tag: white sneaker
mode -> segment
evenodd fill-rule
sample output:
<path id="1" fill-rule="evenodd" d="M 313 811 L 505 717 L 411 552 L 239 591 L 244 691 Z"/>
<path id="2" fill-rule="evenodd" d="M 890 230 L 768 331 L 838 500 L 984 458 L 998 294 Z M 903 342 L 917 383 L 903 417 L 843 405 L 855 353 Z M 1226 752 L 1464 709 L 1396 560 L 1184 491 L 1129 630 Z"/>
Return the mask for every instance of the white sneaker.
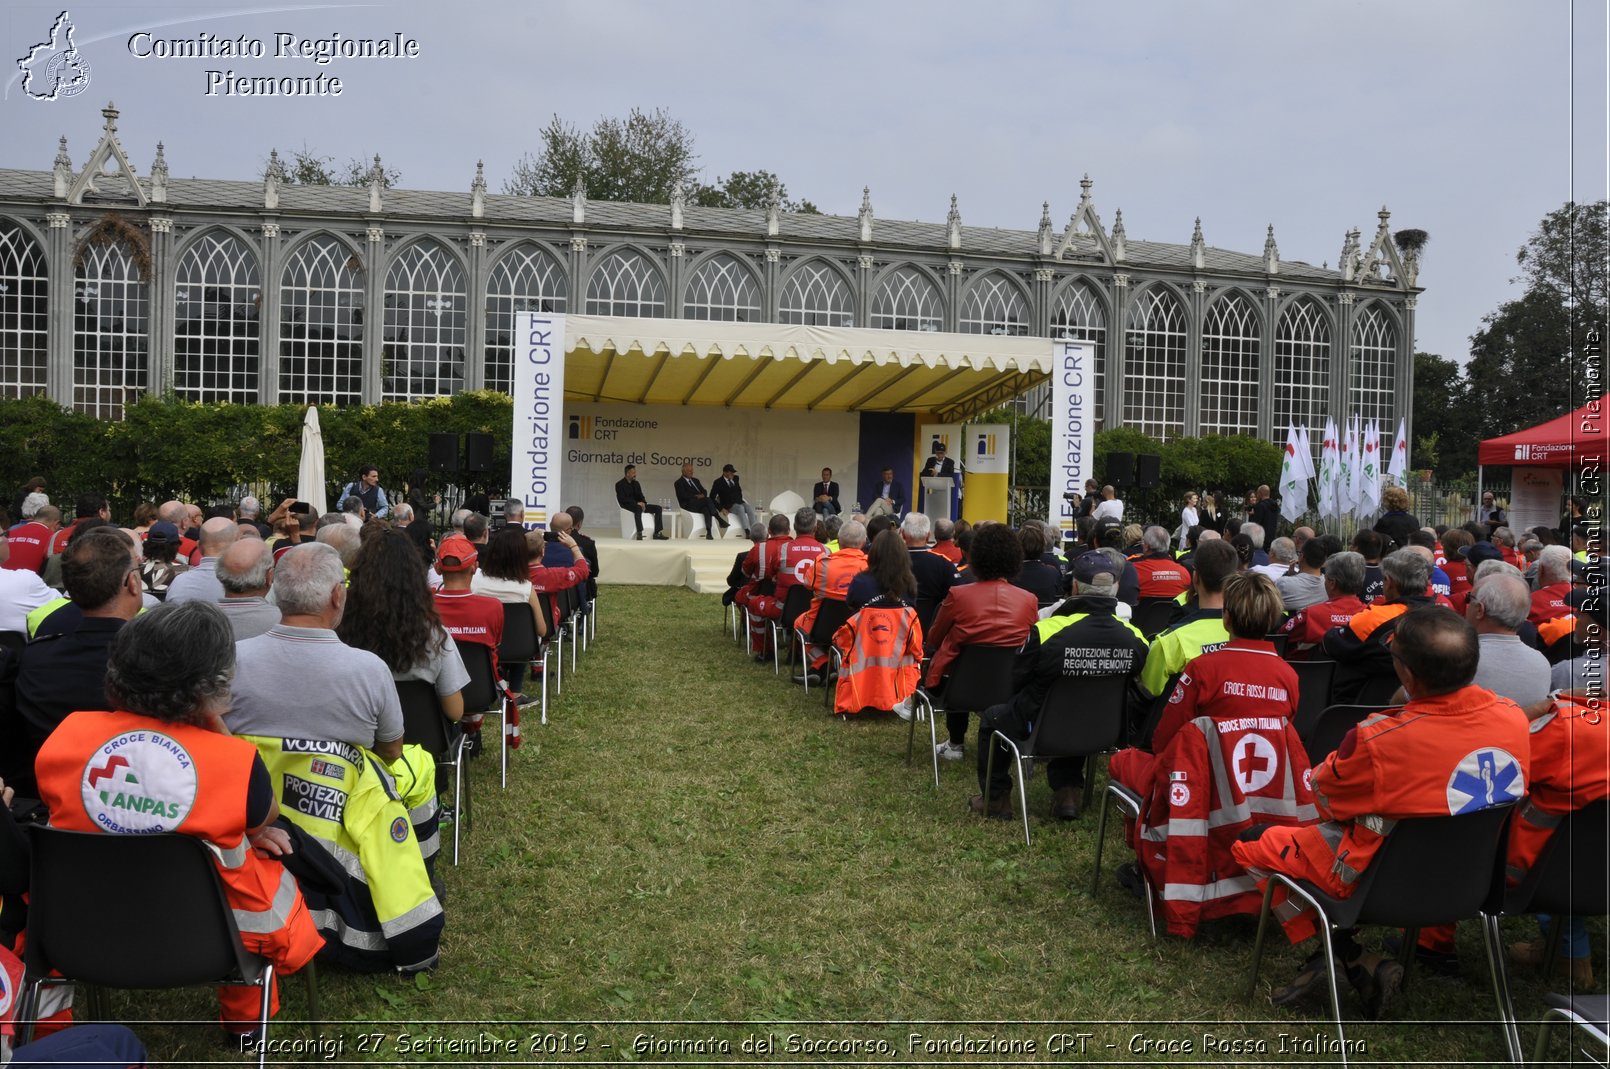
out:
<path id="1" fill-rule="evenodd" d="M 961 761 L 965 753 L 964 745 L 952 743 L 948 740 L 937 745 L 935 749 L 936 753 L 942 760 L 953 761 Z"/>
<path id="2" fill-rule="evenodd" d="M 893 711 L 901 720 L 909 722 L 912 718 L 913 714 L 913 698 L 909 696 L 894 706 Z"/>

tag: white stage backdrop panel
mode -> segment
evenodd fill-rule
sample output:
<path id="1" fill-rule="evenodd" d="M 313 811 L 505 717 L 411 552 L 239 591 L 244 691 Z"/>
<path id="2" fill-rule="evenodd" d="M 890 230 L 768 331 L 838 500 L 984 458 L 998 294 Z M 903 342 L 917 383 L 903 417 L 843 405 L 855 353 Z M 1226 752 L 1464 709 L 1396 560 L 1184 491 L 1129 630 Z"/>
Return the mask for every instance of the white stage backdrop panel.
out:
<path id="1" fill-rule="evenodd" d="M 1074 515 L 1065 493 L 1082 493 L 1085 480 L 1094 477 L 1093 437 L 1094 419 L 1095 349 L 1090 343 L 1057 341 L 1053 348 L 1051 469 L 1050 506 L 1065 537 L 1074 529 Z"/>
<path id="2" fill-rule="evenodd" d="M 1562 510 L 1563 488 L 1563 473 L 1561 469 L 1517 466 L 1512 468 L 1512 480 L 1511 497 L 1508 509 L 1509 526 L 1513 533 L 1523 531 L 1536 526 L 1555 527 Z"/>
<path id="3" fill-rule="evenodd" d="M 563 446 L 561 415 L 563 408 L 565 357 L 565 316 L 520 311 L 516 313 L 513 382 L 513 436 L 510 495 L 523 501 L 526 526 L 547 529 L 551 516 L 567 504 L 561 498 L 561 450 Z"/>
<path id="4" fill-rule="evenodd" d="M 736 408 L 636 405 L 573 402 L 566 404 L 562 446 L 565 505 L 578 504 L 587 512 L 586 530 L 595 537 L 614 537 L 619 529 L 614 488 L 628 462 L 637 466 L 637 477 L 649 502 L 675 504 L 674 484 L 685 461 L 693 463 L 696 477 L 709 489 L 728 462 L 736 466 L 746 501 L 760 511 L 777 495 L 789 489 L 808 502 L 823 467 L 830 467 L 841 486 L 840 502 L 848 514 L 855 494 L 855 461 L 859 451 L 859 415 L 854 413 L 819 413 Z"/>

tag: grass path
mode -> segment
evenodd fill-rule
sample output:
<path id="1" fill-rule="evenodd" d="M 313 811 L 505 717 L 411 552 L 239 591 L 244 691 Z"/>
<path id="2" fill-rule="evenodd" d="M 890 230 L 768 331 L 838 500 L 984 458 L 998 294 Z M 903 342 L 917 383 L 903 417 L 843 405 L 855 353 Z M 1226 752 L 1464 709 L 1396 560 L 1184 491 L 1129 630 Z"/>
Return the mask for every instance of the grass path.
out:
<path id="1" fill-rule="evenodd" d="M 1043 775 L 1030 782 L 1034 846 L 1025 850 L 1018 825 L 983 821 L 965 811 L 976 786 L 971 739 L 966 762 L 945 765 L 937 794 L 920 743 L 917 766 L 904 763 L 906 725 L 892 718 L 846 723 L 825 715 L 820 698 L 754 664 L 721 632 L 716 599 L 669 588 L 605 588 L 599 636 L 542 727 L 527 716 L 524 747 L 512 756 L 509 790 L 498 791 L 493 754 L 473 766 L 479 811 L 460 868 L 443 867 L 449 920 L 441 967 L 425 977 L 321 975 L 324 1018 L 323 1036 L 347 1038 L 346 1060 L 426 1060 L 428 1053 L 396 1054 L 395 1035 L 523 1038 L 551 1027 L 416 1022 L 700 1022 L 680 1025 L 598 1025 L 564 1029 L 571 1050 L 584 1034 L 588 1059 L 735 1060 L 751 1032 L 816 1040 L 887 1039 L 903 1061 L 964 1060 L 908 1047 L 908 1035 L 1033 1040 L 1036 1053 L 1007 1060 L 1071 1060 L 1046 1050 L 1058 1032 L 1095 1032 L 1094 1048 L 1078 1062 L 1201 1059 L 1205 1035 L 1269 1043 L 1267 1061 L 1305 1064 L 1312 1056 L 1278 1054 L 1278 1035 L 1331 1035 L 1319 1002 L 1300 1015 L 1242 999 L 1253 927 L 1235 920 L 1207 926 L 1194 942 L 1149 939 L 1142 906 L 1118 890 L 1109 873 L 1124 849 L 1113 835 L 1101 895 L 1089 895 L 1096 814 L 1067 825 L 1052 823 Z M 1476 928 L 1460 931 L 1469 983 L 1422 978 L 1390 1023 L 1352 1026 L 1348 1035 L 1368 1040 L 1368 1059 L 1445 1064 L 1496 1057 L 1503 1049 L 1493 1026 L 1405 1024 L 1403 1017 L 1462 1020 L 1491 1014 Z M 210 1015 L 209 995 L 191 993 L 119 997 L 123 1018 Z M 669 1041 L 714 1035 L 734 1044 L 729 1058 L 630 1044 L 641 1033 Z M 155 1030 L 152 1052 L 216 1056 L 189 1033 Z M 1133 1036 L 1193 1045 L 1193 1054 L 1129 1053 Z M 1265 981 L 1285 982 L 1299 958 L 1283 946 L 1264 964 Z M 356 1050 L 358 1032 L 382 1031 L 390 1057 L 368 1059 Z M 877 1064 L 890 1058 L 853 1053 L 783 1054 L 772 1057 Z M 1039 1024 L 715 1024 L 723 1022 L 1047 1022 Z M 1523 975 L 1512 984 L 1519 1005 L 1538 1005 L 1538 982 Z M 286 1017 L 302 1016 L 300 985 L 287 983 Z"/>

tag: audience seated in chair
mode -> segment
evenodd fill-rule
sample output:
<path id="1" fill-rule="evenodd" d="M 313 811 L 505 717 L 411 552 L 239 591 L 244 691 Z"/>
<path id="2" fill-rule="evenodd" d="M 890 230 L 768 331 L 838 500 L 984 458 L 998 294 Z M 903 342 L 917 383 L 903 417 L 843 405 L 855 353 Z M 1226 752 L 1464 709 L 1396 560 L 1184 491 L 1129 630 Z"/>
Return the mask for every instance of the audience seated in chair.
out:
<path id="1" fill-rule="evenodd" d="M 1396 819 L 1469 812 L 1521 799 L 1527 789 L 1529 744 L 1527 717 L 1513 702 L 1471 685 L 1480 651 L 1474 629 L 1456 614 L 1436 605 L 1418 605 L 1396 616 L 1391 663 L 1410 700 L 1401 708 L 1366 719 L 1345 737 L 1339 748 L 1313 771 L 1312 782 L 1320 823 L 1299 827 L 1253 827 L 1232 849 L 1233 858 L 1257 878 L 1274 871 L 1310 882 L 1332 897 L 1349 898 Z M 1361 947 L 1349 932 L 1340 932 L 1335 942 L 1339 963 L 1373 1016 L 1395 992 L 1402 977 L 1401 966 Z M 1325 965 L 1317 953 L 1289 984 L 1274 993 L 1275 1004 L 1290 1004 L 1323 985 Z M 1276 894 L 1275 913 L 1294 944 L 1315 934 L 1315 919 L 1292 899 Z"/>
<path id="2" fill-rule="evenodd" d="M 1112 757 L 1110 776 L 1142 798 L 1141 818 L 1132 841 L 1150 886 L 1158 891 L 1169 932 L 1189 938 L 1201 921 L 1237 914 L 1256 914 L 1262 902 L 1254 882 L 1229 855 L 1235 837 L 1254 823 L 1300 824 L 1314 821 L 1313 795 L 1308 785 L 1309 763 L 1291 722 L 1299 700 L 1297 675 L 1264 637 L 1282 614 L 1280 594 L 1272 581 L 1257 572 L 1239 572 L 1223 582 L 1223 620 L 1230 637 L 1223 646 L 1194 658 L 1185 666 L 1152 737 L 1152 755 L 1131 747 Z M 1120 871 L 1120 881 L 1133 888 L 1140 883 L 1133 863 Z"/>
<path id="3" fill-rule="evenodd" d="M 1339 663 L 1332 694 L 1333 703 L 1353 703 L 1366 693 L 1366 688 L 1391 678 L 1394 671 L 1390 643 L 1398 619 L 1414 608 L 1434 604 L 1428 589 L 1430 561 L 1411 550 L 1399 550 L 1380 561 L 1384 584 L 1382 596 L 1349 620 L 1347 624 L 1327 631 L 1320 642 L 1323 655 Z M 1361 531 L 1359 536 L 1372 535 L 1378 540 L 1380 536 L 1370 531 Z M 1365 555 L 1366 577 L 1368 573 L 1368 559 Z"/>
<path id="4" fill-rule="evenodd" d="M 813 594 L 811 606 L 796 620 L 796 628 L 809 634 L 823 600 L 844 600 L 852 580 L 866 569 L 867 562 L 865 550 L 866 528 L 860 521 L 850 520 L 839 526 L 839 549 L 805 563 L 799 581 L 811 588 Z M 807 652 L 808 664 L 796 678 L 795 682 L 806 682 L 806 673 L 820 670 L 828 660 L 827 649 L 812 646 Z"/>
<path id="5" fill-rule="evenodd" d="M 77 831 L 129 834 L 176 831 L 204 838 L 216 853 L 217 869 L 246 949 L 269 959 L 281 973 L 291 973 L 308 964 L 323 942 L 294 879 L 277 858 L 292 850 L 290 835 L 273 824 L 280 815 L 277 790 L 251 742 L 233 737 L 222 719 L 231 702 L 230 682 L 237 649 L 229 624 L 217 608 L 202 601 L 158 607 L 125 625 L 113 642 L 104 679 L 113 712 L 76 712 L 66 719 L 41 749 L 37 763 L 39 786 L 54 827 Z M 260 1001 L 251 988 L 220 987 L 221 1021 L 226 1030 L 238 1034 L 255 1030 Z M 270 1005 L 277 1013 L 277 992 Z M 305 785 L 318 790 L 316 778 Z"/>

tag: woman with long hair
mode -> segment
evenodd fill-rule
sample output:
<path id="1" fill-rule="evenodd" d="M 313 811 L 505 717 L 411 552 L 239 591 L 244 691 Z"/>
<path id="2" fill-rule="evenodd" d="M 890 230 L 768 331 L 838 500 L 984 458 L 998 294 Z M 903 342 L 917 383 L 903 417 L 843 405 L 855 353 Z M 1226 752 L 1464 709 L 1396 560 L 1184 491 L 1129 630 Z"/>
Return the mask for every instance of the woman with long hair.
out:
<path id="1" fill-rule="evenodd" d="M 1200 497 L 1199 508 L 1199 523 L 1205 529 L 1210 529 L 1221 533 L 1223 529 L 1223 517 L 1218 513 L 1216 498 L 1212 493 L 1205 493 Z"/>
<path id="2" fill-rule="evenodd" d="M 1184 496 L 1180 516 L 1180 524 L 1176 532 L 1176 540 L 1179 550 L 1183 552 L 1188 547 L 1188 533 L 1190 529 L 1202 523 L 1198 509 L 1199 495 L 1194 491 L 1188 491 Z"/>
<path id="3" fill-rule="evenodd" d="M 447 718 L 457 722 L 465 712 L 461 692 L 470 680 L 457 649 L 441 623 L 415 547 L 405 533 L 387 530 L 363 541 L 352 565 L 345 610 L 336 631 L 339 638 L 348 645 L 374 653 L 386 663 L 395 680 L 422 680 L 432 683 Z"/>
<path id="4" fill-rule="evenodd" d="M 901 604 L 915 606 L 916 582 L 911 563 L 911 554 L 897 529 L 889 528 L 879 533 L 873 540 L 867 554 L 868 568 L 853 579 L 846 593 L 846 601 L 851 608 L 860 609 L 876 598 L 886 605 Z"/>

